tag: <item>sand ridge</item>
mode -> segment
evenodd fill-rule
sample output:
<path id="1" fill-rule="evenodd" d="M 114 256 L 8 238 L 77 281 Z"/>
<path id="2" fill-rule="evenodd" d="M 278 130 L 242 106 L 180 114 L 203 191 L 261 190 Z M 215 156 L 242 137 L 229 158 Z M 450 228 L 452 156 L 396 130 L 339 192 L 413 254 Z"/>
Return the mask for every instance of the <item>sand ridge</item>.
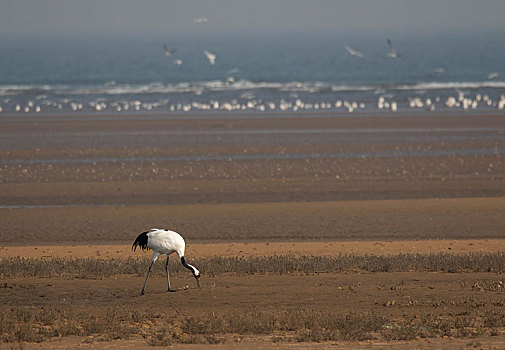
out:
<path id="1" fill-rule="evenodd" d="M 325 255 L 332 256 L 342 254 L 358 254 L 391 255 L 403 253 L 425 254 L 436 253 L 450 253 L 459 254 L 473 252 L 491 253 L 505 250 L 505 239 L 488 239 L 486 240 L 429 240 L 407 241 L 348 241 L 302 242 L 243 243 L 239 242 L 233 243 L 192 243 L 187 245 L 186 255 L 191 257 L 200 258 L 218 256 L 224 257 L 239 256 L 247 257 L 252 256 L 285 255 Z M 29 258 L 46 258 L 50 257 L 67 258 L 121 258 L 150 256 L 152 253 L 145 253 L 131 252 L 131 245 L 109 245 L 90 245 L 10 246 L 0 248 L 0 258 L 24 257 Z"/>

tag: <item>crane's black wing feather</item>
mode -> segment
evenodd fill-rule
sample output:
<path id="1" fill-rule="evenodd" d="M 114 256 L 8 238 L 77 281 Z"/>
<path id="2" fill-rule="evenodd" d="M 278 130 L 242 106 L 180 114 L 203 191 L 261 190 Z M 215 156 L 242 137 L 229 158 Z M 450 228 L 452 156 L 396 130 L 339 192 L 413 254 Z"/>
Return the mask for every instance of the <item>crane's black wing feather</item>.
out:
<path id="1" fill-rule="evenodd" d="M 146 250 L 149 249 L 147 245 L 148 241 L 148 235 L 146 235 L 150 232 L 143 232 L 137 237 L 132 246 L 132 249 L 135 251 L 138 245 L 142 250 Z"/>

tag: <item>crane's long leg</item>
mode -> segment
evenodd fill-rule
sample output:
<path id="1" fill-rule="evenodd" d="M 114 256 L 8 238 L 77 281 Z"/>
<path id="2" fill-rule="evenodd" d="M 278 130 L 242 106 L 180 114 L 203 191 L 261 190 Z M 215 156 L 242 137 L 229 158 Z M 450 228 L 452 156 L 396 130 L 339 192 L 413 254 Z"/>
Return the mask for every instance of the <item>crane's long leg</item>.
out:
<path id="1" fill-rule="evenodd" d="M 168 288 L 168 290 L 166 291 L 171 292 L 176 292 L 176 290 L 172 290 L 170 284 L 169 274 L 168 269 L 169 259 L 169 255 L 167 255 L 167 258 L 165 266 L 167 278 Z"/>
<path id="2" fill-rule="evenodd" d="M 151 269 L 154 263 L 154 260 L 153 260 L 150 265 L 148 271 L 145 282 L 141 291 L 141 295 L 144 295 L 144 293 L 147 282 Z"/>

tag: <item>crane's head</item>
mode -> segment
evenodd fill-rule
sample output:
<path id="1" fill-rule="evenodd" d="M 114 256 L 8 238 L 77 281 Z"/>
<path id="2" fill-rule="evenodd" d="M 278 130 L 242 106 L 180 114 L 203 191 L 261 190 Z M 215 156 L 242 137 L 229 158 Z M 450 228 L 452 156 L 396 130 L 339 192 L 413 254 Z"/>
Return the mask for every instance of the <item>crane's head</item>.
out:
<path id="1" fill-rule="evenodd" d="M 201 275 L 199 271 L 195 268 L 194 269 L 193 274 L 196 280 L 198 288 L 200 288 L 200 283 L 199 279 Z"/>
<path id="2" fill-rule="evenodd" d="M 198 269 L 195 269 L 197 268 L 193 266 L 188 264 L 188 267 L 189 265 L 195 278 L 197 283 L 198 288 L 200 288 L 200 284 L 199 279 L 201 275 Z"/>

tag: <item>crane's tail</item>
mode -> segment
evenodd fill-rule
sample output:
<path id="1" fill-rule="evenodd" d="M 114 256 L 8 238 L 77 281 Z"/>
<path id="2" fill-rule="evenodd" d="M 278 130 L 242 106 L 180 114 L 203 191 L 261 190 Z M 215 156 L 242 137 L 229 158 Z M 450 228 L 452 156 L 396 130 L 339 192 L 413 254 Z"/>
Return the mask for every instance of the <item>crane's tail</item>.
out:
<path id="1" fill-rule="evenodd" d="M 150 249 L 147 247 L 148 239 L 148 235 L 147 237 L 148 232 L 143 232 L 137 237 L 132 246 L 132 250 L 136 251 L 137 246 L 138 246 L 143 250 Z"/>

